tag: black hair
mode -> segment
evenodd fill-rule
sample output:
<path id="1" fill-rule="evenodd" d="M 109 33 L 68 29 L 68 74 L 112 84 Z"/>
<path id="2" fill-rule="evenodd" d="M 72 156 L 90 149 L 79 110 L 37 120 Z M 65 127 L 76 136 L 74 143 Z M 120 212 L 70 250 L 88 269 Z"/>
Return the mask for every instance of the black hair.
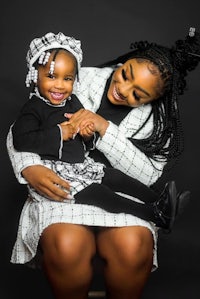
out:
<path id="1" fill-rule="evenodd" d="M 52 58 L 52 61 L 55 61 L 57 56 L 59 52 L 63 50 L 64 51 L 70 54 L 73 58 L 75 63 L 76 72 L 77 80 L 78 78 L 78 65 L 76 57 L 69 51 L 63 48 L 51 48 L 53 49 L 46 50 L 46 52 L 48 51 L 50 53 L 54 52 L 54 54 Z M 38 62 L 39 57 L 34 64 L 34 65 L 36 68 L 42 64 L 40 64 Z"/>
<path id="2" fill-rule="evenodd" d="M 180 119 L 178 97 L 183 94 L 186 88 L 186 77 L 189 71 L 194 70 L 200 61 L 200 37 L 199 33 L 193 31 L 193 34 L 189 34 L 184 40 L 177 40 L 174 46 L 170 48 L 145 41 L 142 41 L 131 44 L 131 51 L 115 59 L 98 66 L 103 67 L 116 66 L 120 63 L 124 63 L 128 60 L 134 58 L 138 60 L 148 60 L 158 69 L 160 76 L 164 85 L 158 99 L 151 102 L 152 108 L 150 114 L 140 129 L 132 136 L 131 141 L 149 157 L 158 160 L 170 161 L 179 157 L 183 150 L 183 132 Z M 154 125 L 153 130 L 150 136 L 144 139 L 136 139 L 134 137 L 149 120 L 150 116 L 153 116 Z"/>
<path id="3" fill-rule="evenodd" d="M 76 57 L 69 51 L 65 49 L 61 48 L 56 48 L 56 49 L 52 49 L 48 52 L 53 52 L 55 50 L 55 52 L 53 56 L 52 61 L 56 61 L 55 60 L 59 52 L 63 50 L 64 51 L 70 54 L 73 58 L 75 63 L 76 71 L 76 75 L 78 75 L 78 65 Z"/>

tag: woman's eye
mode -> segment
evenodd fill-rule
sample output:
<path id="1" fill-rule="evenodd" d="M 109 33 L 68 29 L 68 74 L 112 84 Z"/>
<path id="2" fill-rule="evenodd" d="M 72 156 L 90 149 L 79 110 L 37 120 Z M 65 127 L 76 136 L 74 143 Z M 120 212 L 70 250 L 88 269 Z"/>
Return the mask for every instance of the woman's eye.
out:
<path id="1" fill-rule="evenodd" d="M 124 80 L 127 80 L 127 77 L 125 72 L 123 68 L 122 71 L 122 76 Z"/>
<path id="2" fill-rule="evenodd" d="M 136 101 L 140 101 L 141 98 L 134 90 L 133 95 Z"/>

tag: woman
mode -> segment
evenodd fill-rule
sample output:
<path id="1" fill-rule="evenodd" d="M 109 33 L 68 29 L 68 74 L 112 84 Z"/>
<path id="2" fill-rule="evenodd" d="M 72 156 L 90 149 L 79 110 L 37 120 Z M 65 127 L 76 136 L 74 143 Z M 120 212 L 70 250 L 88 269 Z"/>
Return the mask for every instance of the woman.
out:
<path id="1" fill-rule="evenodd" d="M 185 79 L 188 71 L 194 69 L 198 64 L 200 51 L 199 36 L 192 27 L 188 35 L 184 41 L 179 40 L 171 49 L 146 42 L 134 43 L 132 51 L 100 67 L 94 68 L 81 68 L 79 75 L 80 81 L 74 92 L 78 97 L 86 110 L 81 110 L 73 115 L 69 115 L 71 124 L 77 129 L 83 130 L 88 121 L 93 121 L 99 135 L 93 157 L 97 160 L 118 169 L 148 186 L 153 185 L 162 174 L 167 163 L 178 157 L 182 150 L 182 133 L 179 116 L 178 103 L 178 95 L 182 94 L 186 85 Z M 108 299 L 140 299 L 146 281 L 152 270 L 157 267 L 156 250 L 157 231 L 154 225 L 131 215 L 122 213 L 118 214 L 109 213 L 99 208 L 78 205 L 68 205 L 64 215 L 56 215 L 56 208 L 52 206 L 50 218 L 41 217 L 41 226 L 45 228 L 41 234 L 38 252 L 42 253 L 43 266 L 50 283 L 56 299 L 86 299 L 92 276 L 92 259 L 97 252 L 104 261 L 104 274 Z M 35 189 L 58 201 L 66 200 L 68 183 L 56 176 L 54 172 L 42 166 L 42 162 L 38 156 L 33 154 L 15 152 L 12 146 L 12 135 L 8 134 L 8 151 L 17 177 L 21 183 L 29 182 Z M 20 251 L 20 243 L 18 249 L 12 258 L 13 262 L 25 263 L 35 259 Z M 44 203 L 43 210 L 40 215 L 46 211 Z"/>

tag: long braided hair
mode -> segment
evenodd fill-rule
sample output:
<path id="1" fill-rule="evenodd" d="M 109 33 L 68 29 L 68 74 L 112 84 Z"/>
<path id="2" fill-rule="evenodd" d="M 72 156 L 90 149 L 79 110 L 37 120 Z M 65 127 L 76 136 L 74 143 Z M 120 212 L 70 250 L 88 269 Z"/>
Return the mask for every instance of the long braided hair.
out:
<path id="1" fill-rule="evenodd" d="M 169 162 L 179 157 L 183 150 L 183 132 L 180 119 L 178 104 L 178 97 L 183 94 L 186 88 L 186 77 L 189 71 L 194 70 L 200 61 L 200 34 L 195 32 L 195 28 L 190 28 L 189 35 L 183 40 L 176 40 L 174 47 L 169 48 L 145 41 L 136 42 L 131 45 L 131 51 L 115 59 L 100 65 L 99 67 L 116 66 L 120 63 L 124 63 L 130 59 L 135 58 L 139 61 L 149 61 L 152 66 L 156 69 L 163 84 L 158 99 L 151 102 L 152 108 L 150 114 L 140 129 L 132 136 L 131 141 L 149 157 L 155 160 L 160 160 Z M 151 135 L 144 139 L 136 139 L 134 137 L 148 121 L 151 115 L 153 115 L 154 126 Z"/>

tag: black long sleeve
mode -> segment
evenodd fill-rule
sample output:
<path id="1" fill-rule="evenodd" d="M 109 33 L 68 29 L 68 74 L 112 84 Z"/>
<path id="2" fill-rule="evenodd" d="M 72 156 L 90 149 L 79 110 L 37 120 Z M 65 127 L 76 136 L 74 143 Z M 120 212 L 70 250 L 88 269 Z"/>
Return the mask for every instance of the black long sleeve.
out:
<path id="1" fill-rule="evenodd" d="M 35 96 L 26 102 L 12 128 L 14 146 L 16 150 L 21 151 L 33 152 L 39 154 L 42 158 L 55 159 L 57 160 L 61 159 L 69 163 L 82 162 L 84 158 L 84 151 L 82 139 L 79 135 L 73 140 L 62 142 L 60 131 L 58 124 L 59 124 L 67 120 L 64 115 L 65 112 L 73 113 L 83 107 L 74 95 L 71 100 L 67 100 L 65 106 L 61 107 L 48 105 L 43 101 Z M 62 157 L 58 156 L 62 150 Z"/>

